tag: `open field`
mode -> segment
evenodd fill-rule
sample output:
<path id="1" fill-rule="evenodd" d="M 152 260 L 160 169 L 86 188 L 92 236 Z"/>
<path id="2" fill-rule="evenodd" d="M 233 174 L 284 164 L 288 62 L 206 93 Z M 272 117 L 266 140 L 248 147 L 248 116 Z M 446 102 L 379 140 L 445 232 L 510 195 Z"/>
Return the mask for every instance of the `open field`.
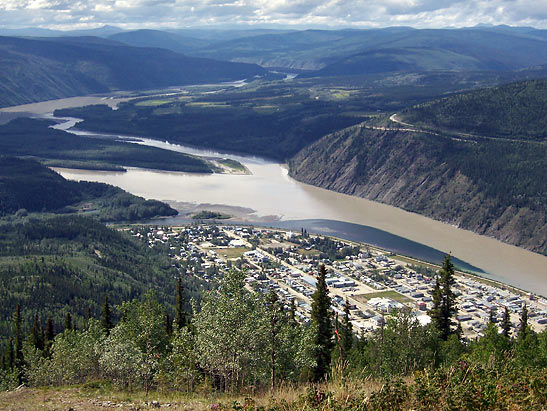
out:
<path id="1" fill-rule="evenodd" d="M 393 300 L 398 302 L 405 303 L 412 302 L 413 300 L 395 291 L 390 290 L 388 291 L 383 291 L 365 294 L 354 296 L 354 298 L 358 300 L 366 303 L 368 301 L 373 298 L 389 298 Z"/>
<path id="2" fill-rule="evenodd" d="M 239 247 L 237 248 L 222 248 L 214 249 L 215 253 L 216 251 L 218 255 L 226 256 L 226 258 L 231 259 L 240 258 L 243 254 L 245 252 L 250 251 L 250 249 L 245 247 Z"/>

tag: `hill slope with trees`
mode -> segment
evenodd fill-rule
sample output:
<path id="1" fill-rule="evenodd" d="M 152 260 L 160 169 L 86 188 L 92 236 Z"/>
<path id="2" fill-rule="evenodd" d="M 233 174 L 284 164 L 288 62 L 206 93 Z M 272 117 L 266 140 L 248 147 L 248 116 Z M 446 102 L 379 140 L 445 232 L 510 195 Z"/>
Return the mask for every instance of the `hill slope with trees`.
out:
<path id="1" fill-rule="evenodd" d="M 443 221 L 547 255 L 547 144 L 533 141 L 509 141 L 502 139 L 464 138 L 416 131 L 405 131 L 397 128 L 404 127 L 387 121 L 380 124 L 355 126 L 329 135 L 302 150 L 290 161 L 290 173 L 294 178 L 307 183 L 389 204 Z M 511 129 L 524 130 L 527 118 Z M 541 108 L 536 106 L 529 111 L 540 116 Z M 457 111 L 446 115 L 457 117 Z M 514 115 L 510 121 L 520 118 Z"/>
<path id="2" fill-rule="evenodd" d="M 521 139 L 543 141 L 547 140 L 547 79 L 521 82 L 460 94 L 412 107 L 399 113 L 398 117 L 403 121 L 417 126 L 468 133 L 498 138 Z"/>
<path id="3" fill-rule="evenodd" d="M 117 90 L 139 90 L 180 85 L 218 82 L 238 80 L 264 74 L 266 70 L 251 64 L 226 62 L 185 56 L 166 49 L 133 47 L 116 42 L 95 37 L 26 38 L 0 37 L 0 52 L 2 56 L 0 63 L 0 107 L 73 96 L 110 92 Z"/>
<path id="4" fill-rule="evenodd" d="M 24 215 L 28 212 L 40 213 L 44 212 L 71 213 L 85 211 L 103 221 L 131 221 L 159 216 L 175 216 L 178 212 L 166 204 L 155 200 L 146 200 L 128 193 L 121 189 L 107 184 L 91 182 L 76 182 L 66 180 L 60 175 L 34 160 L 0 156 L 0 216 L 19 214 Z"/>

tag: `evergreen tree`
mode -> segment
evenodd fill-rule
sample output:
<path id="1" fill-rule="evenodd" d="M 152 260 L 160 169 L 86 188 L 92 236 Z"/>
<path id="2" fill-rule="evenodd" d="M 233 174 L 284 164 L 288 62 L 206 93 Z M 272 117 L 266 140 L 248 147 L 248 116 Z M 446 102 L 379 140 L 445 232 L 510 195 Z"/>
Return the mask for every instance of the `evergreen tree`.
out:
<path id="1" fill-rule="evenodd" d="M 508 309 L 506 305 L 504 312 L 501 325 L 502 333 L 508 340 L 510 338 L 511 324 L 510 314 Z"/>
<path id="2" fill-rule="evenodd" d="M 17 304 L 16 309 L 14 316 L 15 339 L 14 352 L 14 365 L 18 372 L 17 377 L 19 385 L 23 382 L 23 350 L 22 352 L 23 344 L 22 322 L 21 309 L 20 304 Z"/>
<path id="3" fill-rule="evenodd" d="M 527 306 L 528 305 L 524 304 L 521 315 L 518 333 L 517 339 L 525 339 L 527 335 L 528 331 L 528 311 Z"/>
<path id="4" fill-rule="evenodd" d="M 34 347 L 42 351 L 44 347 L 43 330 L 39 322 L 38 315 L 35 315 L 33 323 L 33 326 L 31 330 L 31 341 Z"/>
<path id="5" fill-rule="evenodd" d="M 269 320 L 270 358 L 271 379 L 270 379 L 272 391 L 276 386 L 276 369 L 277 361 L 278 339 L 280 331 L 280 311 L 279 300 L 273 288 L 268 295 Z"/>
<path id="6" fill-rule="evenodd" d="M 177 284 L 176 307 L 176 315 L 175 322 L 176 320 L 176 325 L 179 330 L 188 324 L 187 323 L 186 314 L 183 307 L 183 291 L 182 278 L 179 276 Z"/>
<path id="7" fill-rule="evenodd" d="M 101 320 L 101 324 L 107 335 L 109 335 L 110 331 L 113 327 L 112 316 L 110 306 L 108 300 L 108 296 L 105 296 Z"/>
<path id="8" fill-rule="evenodd" d="M 73 328 L 72 319 L 71 315 L 68 311 L 65 317 L 64 329 L 65 331 L 70 330 Z"/>
<path id="9" fill-rule="evenodd" d="M 331 358 L 331 352 L 334 345 L 333 340 L 333 330 L 331 304 L 331 299 L 328 294 L 328 290 L 326 282 L 326 268 L 322 264 L 317 280 L 316 289 L 312 297 L 312 307 L 311 320 L 316 329 L 316 333 L 314 337 L 315 353 L 315 365 L 312 376 L 313 380 L 317 382 L 325 378 L 329 370 Z"/>
<path id="10" fill-rule="evenodd" d="M 6 356 L 6 368 L 12 370 L 15 365 L 15 354 L 13 337 L 10 337 L 8 344 Z"/>
<path id="11" fill-rule="evenodd" d="M 165 316 L 165 331 L 168 336 L 172 335 L 173 330 L 172 326 L 172 322 L 170 317 L 168 313 L 166 313 Z"/>
<path id="12" fill-rule="evenodd" d="M 352 324 L 350 320 L 350 316 L 349 303 L 347 298 L 346 298 L 344 310 L 344 316 L 342 324 L 342 345 L 344 357 L 347 359 L 352 347 L 353 343 L 353 329 Z"/>
<path id="13" fill-rule="evenodd" d="M 433 308 L 430 313 L 431 317 L 439 331 L 441 338 L 446 341 L 452 332 L 453 318 L 457 312 L 456 307 L 455 295 L 451 288 L 455 285 L 454 272 L 454 267 L 448 255 L 444 259 L 442 268 L 436 279 L 436 283 L 433 292 Z"/>
<path id="14" fill-rule="evenodd" d="M 54 332 L 54 328 L 53 321 L 51 317 L 47 317 L 47 322 L 45 336 L 45 341 L 49 342 L 53 341 L 53 340 L 55 336 Z"/>
<path id="15" fill-rule="evenodd" d="M 291 326 L 295 326 L 297 325 L 296 316 L 296 306 L 295 299 L 292 299 L 291 301 L 289 315 L 289 323 Z"/>

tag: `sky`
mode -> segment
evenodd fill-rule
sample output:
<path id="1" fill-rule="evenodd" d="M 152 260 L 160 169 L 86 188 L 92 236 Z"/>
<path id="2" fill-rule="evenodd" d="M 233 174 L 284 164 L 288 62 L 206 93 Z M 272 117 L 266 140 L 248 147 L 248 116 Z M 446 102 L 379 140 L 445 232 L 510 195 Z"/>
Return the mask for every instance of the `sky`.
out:
<path id="1" fill-rule="evenodd" d="M 82 29 L 110 25 L 126 29 L 149 28 L 178 28 L 204 26 L 240 25 L 257 27 L 336 28 L 344 27 L 365 28 L 396 26 L 410 26 L 419 28 L 468 27 L 480 24 L 526 26 L 547 29 L 547 0 L 0 0 L 0 28 L 40 27 L 55 29 Z"/>

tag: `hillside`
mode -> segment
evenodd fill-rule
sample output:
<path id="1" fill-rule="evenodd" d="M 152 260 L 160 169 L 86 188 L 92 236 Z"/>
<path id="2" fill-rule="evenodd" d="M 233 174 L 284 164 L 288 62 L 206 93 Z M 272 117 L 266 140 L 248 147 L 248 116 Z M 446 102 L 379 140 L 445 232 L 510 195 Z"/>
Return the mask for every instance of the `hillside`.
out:
<path id="1" fill-rule="evenodd" d="M 546 144 L 488 140 L 476 142 L 441 137 L 423 133 L 399 131 L 385 131 L 356 126 L 327 136 L 302 150 L 290 161 L 290 174 L 298 180 L 321 187 L 389 204 L 517 245 L 547 255 L 547 179 L 545 173 L 547 169 L 547 148 Z"/>
<path id="2" fill-rule="evenodd" d="M 8 37 L 0 37 L 0 52 L 2 56 L 0 63 L 0 107 L 58 98 L 121 90 L 138 90 L 179 85 L 229 81 L 242 79 L 264 74 L 265 70 L 255 65 L 236 63 L 189 57 L 164 49 L 136 47 L 131 47 L 121 43 L 96 37 L 68 37 L 32 39 Z"/>
<path id="3" fill-rule="evenodd" d="M 114 140 L 98 139 L 74 135 L 63 131 L 50 128 L 51 121 L 21 118 L 0 126 L 0 154 L 16 156 L 31 156 L 51 166 L 90 169 L 125 171 L 123 167 L 136 167 L 174 171 L 209 173 L 213 172 L 212 166 L 206 161 L 198 157 L 189 155 L 136 144 L 130 144 Z"/>
<path id="4" fill-rule="evenodd" d="M 422 127 L 429 127 L 493 137 L 516 139 L 527 139 L 543 141 L 547 140 L 547 80 L 536 80 L 517 83 L 470 92 L 415 106 L 399 113 L 398 118 L 405 122 Z"/>
<path id="5" fill-rule="evenodd" d="M 24 215 L 28 212 L 42 213 L 47 212 L 73 213 L 85 211 L 103 221 L 127 221 L 143 219 L 159 216 L 174 216 L 178 213 L 166 204 L 155 200 L 146 200 L 128 193 L 117 187 L 101 183 L 89 182 L 76 182 L 66 180 L 60 175 L 34 160 L 0 156 L 0 216 L 19 214 Z"/>
<path id="6" fill-rule="evenodd" d="M 22 305 L 25 324 L 31 324 L 35 313 L 44 324 L 46 315 L 51 315 L 57 330 L 61 330 L 66 313 L 70 313 L 76 326 L 81 328 L 89 311 L 94 318 L 100 316 L 104 297 L 108 296 L 110 304 L 117 304 L 153 289 L 158 299 L 170 307 L 175 303 L 176 270 L 165 253 L 150 249 L 147 244 L 124 233 L 114 230 L 91 218 L 75 216 L 58 216 L 48 218 L 30 219 L 9 223 L 0 223 L 0 335 L 0 341 L 10 336 L 12 309 L 18 304 Z M 184 276 L 184 285 L 188 296 L 199 297 L 199 282 L 195 278 Z"/>
<path id="7" fill-rule="evenodd" d="M 488 30 L 475 28 L 449 29 L 415 29 L 407 27 L 392 27 L 380 29 L 358 30 L 307 30 L 285 33 L 272 33 L 217 42 L 194 51 L 193 55 L 234 61 L 251 62 L 267 67 L 277 67 L 307 70 L 311 76 L 351 75 L 370 73 L 402 71 L 459 70 L 513 70 L 547 63 L 547 48 L 543 31 L 529 28 L 521 30 L 493 27 Z"/>

